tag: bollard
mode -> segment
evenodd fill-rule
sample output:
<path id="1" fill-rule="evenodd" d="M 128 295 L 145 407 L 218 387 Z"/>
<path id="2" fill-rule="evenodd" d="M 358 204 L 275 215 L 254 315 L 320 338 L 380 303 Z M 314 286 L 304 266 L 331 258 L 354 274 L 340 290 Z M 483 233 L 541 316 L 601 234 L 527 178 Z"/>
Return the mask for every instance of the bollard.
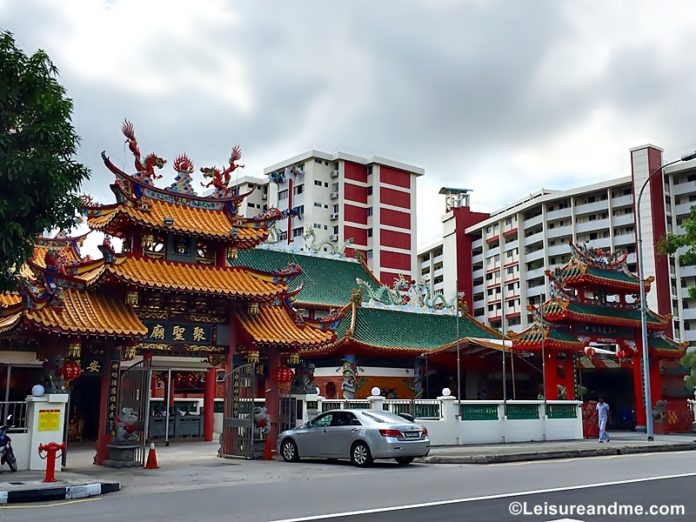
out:
<path id="1" fill-rule="evenodd" d="M 59 444 L 55 442 L 50 442 L 46 444 L 40 444 L 38 448 L 39 456 L 43 459 L 47 459 L 44 481 L 45 483 L 52 482 L 56 482 L 55 475 L 55 463 L 56 459 L 61 457 L 63 454 L 57 455 L 58 450 L 64 451 L 65 447 L 63 443 Z M 46 452 L 46 456 L 42 456 L 42 452 Z"/>

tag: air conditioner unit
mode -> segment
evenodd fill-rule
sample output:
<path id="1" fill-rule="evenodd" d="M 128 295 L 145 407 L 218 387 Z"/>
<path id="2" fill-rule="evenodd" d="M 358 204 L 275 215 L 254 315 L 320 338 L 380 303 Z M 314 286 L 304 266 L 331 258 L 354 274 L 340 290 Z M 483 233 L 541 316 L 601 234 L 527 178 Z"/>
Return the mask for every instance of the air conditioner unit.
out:
<path id="1" fill-rule="evenodd" d="M 333 234 L 330 236 L 330 240 L 335 242 L 338 241 L 339 237 L 338 234 Z"/>
<path id="2" fill-rule="evenodd" d="M 331 177 L 334 178 L 338 178 L 339 176 L 339 171 L 337 170 L 332 170 L 331 173 Z"/>
<path id="3" fill-rule="evenodd" d="M 338 213 L 333 213 L 330 215 L 330 219 L 333 220 L 337 220 L 339 216 Z"/>
<path id="4" fill-rule="evenodd" d="M 330 194 L 330 198 L 333 199 L 338 199 L 339 195 L 338 192 L 331 192 Z"/>

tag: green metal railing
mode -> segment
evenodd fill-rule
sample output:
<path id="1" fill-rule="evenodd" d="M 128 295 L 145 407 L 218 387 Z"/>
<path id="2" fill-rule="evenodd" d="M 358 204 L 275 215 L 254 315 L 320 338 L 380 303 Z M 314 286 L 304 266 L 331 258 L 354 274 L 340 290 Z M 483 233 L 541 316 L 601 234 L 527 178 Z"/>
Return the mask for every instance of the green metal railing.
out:
<path id="1" fill-rule="evenodd" d="M 508 420 L 528 420 L 539 419 L 539 406 L 535 404 L 506 404 L 506 415 Z"/>
<path id="2" fill-rule="evenodd" d="M 460 415 L 462 420 L 498 420 L 498 405 L 484 405 L 464 404 L 460 404 Z"/>
<path id="3" fill-rule="evenodd" d="M 566 419 L 577 418 L 577 406 L 573 404 L 547 404 L 546 409 L 548 419 Z"/>

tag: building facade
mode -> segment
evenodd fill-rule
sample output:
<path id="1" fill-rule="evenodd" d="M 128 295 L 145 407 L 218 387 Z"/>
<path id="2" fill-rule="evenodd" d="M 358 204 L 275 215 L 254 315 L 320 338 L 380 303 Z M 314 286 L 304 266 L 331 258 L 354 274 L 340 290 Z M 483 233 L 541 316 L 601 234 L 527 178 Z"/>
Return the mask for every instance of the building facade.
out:
<path id="1" fill-rule="evenodd" d="M 629 271 L 637 272 L 637 243 L 635 197 L 648 176 L 662 165 L 662 149 L 650 144 L 630 150 L 632 175 L 586 186 L 560 191 L 543 189 L 489 215 L 471 212 L 467 200 L 455 208 L 448 204 L 443 220 L 443 240 L 419 252 L 418 276 L 431 284 L 433 291 L 451 294 L 457 290 L 465 292 L 473 317 L 491 326 L 517 332 L 533 323 L 525 308 L 529 304 L 537 306 L 549 295 L 549 283 L 544 274 L 544 269 L 553 269 L 567 263 L 571 255 L 570 244 L 584 244 L 614 252 L 620 250 L 629 253 L 626 262 Z M 696 198 L 696 160 L 666 168 L 664 177 L 654 176 L 641 200 L 643 251 L 646 276 L 655 276 L 653 290 L 648 296 L 648 305 L 662 315 L 672 314 L 672 328 L 675 338 L 696 344 L 696 310 L 696 302 L 688 298 L 688 286 L 695 284 L 696 268 L 681 266 L 677 256 L 664 256 L 658 253 L 655 245 L 665 233 L 682 231 L 681 226 Z M 469 224 L 460 223 L 464 218 Z"/>
<path id="2" fill-rule="evenodd" d="M 237 209 L 237 213 L 246 218 L 252 218 L 268 210 L 268 188 L 269 184 L 267 179 L 250 176 L 244 176 L 230 182 L 231 193 L 236 196 L 242 194 L 248 194 L 245 198 L 241 200 Z"/>
<path id="3" fill-rule="evenodd" d="M 341 153 L 333 154 L 311 151 L 265 168 L 264 173 L 269 176 L 268 205 L 279 209 L 286 217 L 277 224 L 279 238 L 300 249 L 307 243 L 313 247 L 328 242 L 349 247 L 349 251 L 362 251 L 370 268 L 381 281 L 391 284 L 400 273 L 410 278 L 416 273 L 416 178 L 424 174 L 424 169 L 378 157 L 366 158 Z"/>

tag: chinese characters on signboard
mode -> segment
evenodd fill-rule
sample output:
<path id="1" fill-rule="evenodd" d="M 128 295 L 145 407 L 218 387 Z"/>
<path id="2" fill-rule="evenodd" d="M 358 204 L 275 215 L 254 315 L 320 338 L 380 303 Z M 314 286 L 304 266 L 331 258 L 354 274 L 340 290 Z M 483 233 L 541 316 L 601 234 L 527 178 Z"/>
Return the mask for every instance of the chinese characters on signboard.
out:
<path id="1" fill-rule="evenodd" d="M 216 344 L 213 334 L 213 325 L 182 322 L 166 321 L 143 321 L 148 328 L 148 332 L 144 340 L 145 342 L 162 343 L 178 343 L 208 345 Z"/>
<path id="2" fill-rule="evenodd" d="M 107 409 L 107 430 L 113 434 L 115 433 L 115 421 L 117 416 L 118 398 L 118 391 L 120 367 L 120 360 L 111 360 L 109 368 L 109 383 Z"/>

